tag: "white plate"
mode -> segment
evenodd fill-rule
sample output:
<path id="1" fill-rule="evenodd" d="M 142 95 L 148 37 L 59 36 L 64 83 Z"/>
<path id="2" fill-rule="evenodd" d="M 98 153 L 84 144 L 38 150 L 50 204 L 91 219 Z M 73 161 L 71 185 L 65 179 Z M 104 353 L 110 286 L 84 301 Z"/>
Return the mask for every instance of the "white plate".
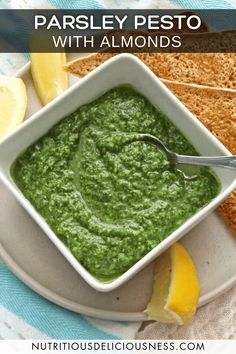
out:
<path id="1" fill-rule="evenodd" d="M 128 84 L 145 96 L 162 111 L 167 114 L 170 119 L 190 140 L 203 156 L 211 156 L 230 155 L 230 153 L 178 99 L 154 74 L 140 59 L 129 54 L 120 54 L 109 60 L 70 88 L 62 95 L 40 110 L 5 139 L 0 142 L 0 178 L 20 203 L 38 224 L 63 255 L 90 286 L 97 290 L 105 292 L 112 291 L 122 285 L 154 260 L 172 244 L 181 238 L 215 209 L 236 187 L 236 176 L 235 171 L 218 167 L 214 168 L 221 184 L 221 189 L 219 194 L 187 220 L 126 271 L 118 277 L 108 283 L 101 282 L 88 271 L 75 257 L 53 231 L 42 216 L 36 210 L 20 190 L 11 177 L 10 170 L 12 164 L 20 153 L 42 136 L 54 125 L 66 116 L 84 104 L 90 102 L 115 86 L 123 84 Z"/>
<path id="2" fill-rule="evenodd" d="M 0 218 L 0 255 L 15 273 L 25 282 L 35 290 L 45 297 L 58 304 L 77 312 L 102 318 L 118 320 L 128 320 L 132 321 L 146 319 L 143 311 L 150 296 L 152 281 L 152 265 L 146 268 L 130 281 L 115 291 L 105 294 L 96 291 L 89 287 L 67 262 L 55 247 L 9 193 L 1 183 L 0 188 L 1 203 Z M 190 252 L 197 266 L 200 278 L 202 293 L 200 301 L 200 305 L 210 301 L 236 283 L 236 259 L 235 255 L 236 245 L 236 240 L 216 212 L 191 231 L 189 235 L 181 240 Z M 29 98 L 29 104 L 27 116 L 41 108 L 40 104 L 35 93 L 28 66 L 20 73 L 27 86 Z"/>

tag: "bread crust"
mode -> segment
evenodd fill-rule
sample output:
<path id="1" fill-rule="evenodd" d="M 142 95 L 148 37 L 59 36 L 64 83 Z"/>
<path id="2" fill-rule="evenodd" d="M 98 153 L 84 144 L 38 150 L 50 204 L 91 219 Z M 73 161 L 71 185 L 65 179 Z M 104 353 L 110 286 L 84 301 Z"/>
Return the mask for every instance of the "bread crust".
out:
<path id="1" fill-rule="evenodd" d="M 169 80 L 178 81 L 185 83 L 191 83 L 215 87 L 236 89 L 236 53 L 150 53 L 136 53 L 135 55 L 141 59 L 158 77 Z M 109 59 L 118 54 L 101 52 L 92 54 L 86 57 L 82 57 L 71 62 L 65 66 L 65 70 L 70 73 L 82 77 L 84 76 Z"/>

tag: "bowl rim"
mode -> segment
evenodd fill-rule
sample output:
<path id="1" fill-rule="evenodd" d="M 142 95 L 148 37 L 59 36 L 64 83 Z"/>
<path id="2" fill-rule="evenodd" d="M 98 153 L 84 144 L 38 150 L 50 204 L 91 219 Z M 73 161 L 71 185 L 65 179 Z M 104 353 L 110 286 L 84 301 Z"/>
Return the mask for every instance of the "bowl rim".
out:
<path id="1" fill-rule="evenodd" d="M 203 208 L 198 211 L 178 228 L 155 247 L 119 277 L 108 283 L 103 283 L 96 279 L 91 273 L 86 270 L 78 260 L 74 257 L 70 251 L 55 234 L 50 227 L 33 206 L 20 191 L 13 182 L 8 179 L 6 175 L 0 170 L 0 178 L 21 204 L 47 235 L 74 268 L 83 278 L 88 284 L 97 290 L 105 292 L 114 290 L 128 280 L 144 267 L 158 256 L 162 252 L 184 235 L 210 212 L 225 198 L 236 188 L 236 179 L 231 183 Z M 88 80 L 92 80 L 94 76 L 116 62 L 125 60 L 129 66 L 134 63 L 145 71 L 149 78 L 156 81 L 161 89 L 177 104 L 181 106 L 183 113 L 190 119 L 194 120 L 195 123 L 203 128 L 207 136 L 219 146 L 224 155 L 232 155 L 207 129 L 160 80 L 142 61 L 133 55 L 129 54 L 120 54 L 108 60 L 66 91 L 65 93 L 54 100 L 34 114 L 17 129 L 0 142 L 0 147 L 9 144 L 23 130 L 29 125 L 34 126 L 34 122 L 58 104 L 64 99 L 81 88 Z M 0 168 L 1 166 L 1 158 L 0 160 Z"/>

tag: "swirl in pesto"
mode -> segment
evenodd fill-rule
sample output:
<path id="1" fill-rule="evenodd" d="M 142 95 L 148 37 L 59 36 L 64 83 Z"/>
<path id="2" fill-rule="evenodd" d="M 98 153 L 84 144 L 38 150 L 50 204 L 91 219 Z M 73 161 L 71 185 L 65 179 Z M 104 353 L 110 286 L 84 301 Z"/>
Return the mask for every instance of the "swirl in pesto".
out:
<path id="1" fill-rule="evenodd" d="M 27 149 L 15 162 L 12 171 L 16 183 L 26 197 L 43 217 L 58 237 L 66 244 L 73 254 L 89 272 L 101 279 L 113 278 L 123 273 L 187 220 L 192 215 L 216 196 L 219 190 L 219 182 L 209 168 L 201 168 L 198 177 L 192 180 L 185 179 L 183 174 L 172 166 L 163 152 L 155 147 L 138 140 L 136 134 L 145 133 L 155 135 L 172 150 L 181 154 L 196 155 L 196 151 L 191 144 L 163 113 L 130 87 L 122 86 L 113 89 L 94 101 L 81 107 L 58 123 L 44 136 Z"/>

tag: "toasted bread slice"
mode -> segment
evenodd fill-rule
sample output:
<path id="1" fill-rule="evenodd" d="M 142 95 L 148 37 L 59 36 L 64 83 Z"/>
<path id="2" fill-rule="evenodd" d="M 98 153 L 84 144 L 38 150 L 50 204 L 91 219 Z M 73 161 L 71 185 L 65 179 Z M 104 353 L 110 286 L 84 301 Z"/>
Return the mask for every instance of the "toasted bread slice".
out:
<path id="1" fill-rule="evenodd" d="M 209 130 L 236 156 L 236 90 L 226 89 L 220 89 L 197 85 L 185 84 L 166 80 L 162 80 L 165 85 L 183 102 L 190 111 L 194 113 Z M 223 203 L 219 208 L 219 212 L 224 218 L 226 222 L 236 234 L 236 190 Z"/>
<path id="2" fill-rule="evenodd" d="M 162 82 L 186 105 L 191 112 L 195 114 L 208 129 L 234 154 L 236 155 L 236 90 L 228 89 L 222 89 L 199 85 L 181 83 L 162 79 Z"/>
<path id="3" fill-rule="evenodd" d="M 137 56 L 158 76 L 165 79 L 187 83 L 192 83 L 209 86 L 236 89 L 236 53 L 155 53 L 136 53 L 135 55 Z M 118 55 L 113 53 L 99 52 L 75 60 L 69 63 L 65 66 L 65 70 L 72 74 L 82 77 L 113 56 Z"/>

